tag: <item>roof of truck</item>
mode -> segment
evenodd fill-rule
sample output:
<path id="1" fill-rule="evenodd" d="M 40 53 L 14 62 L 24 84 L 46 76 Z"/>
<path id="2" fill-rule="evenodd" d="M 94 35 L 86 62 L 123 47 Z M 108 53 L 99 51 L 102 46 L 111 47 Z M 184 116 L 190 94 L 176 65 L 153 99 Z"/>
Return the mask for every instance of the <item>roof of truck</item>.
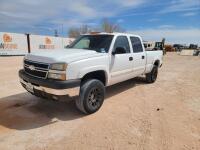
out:
<path id="1" fill-rule="evenodd" d="M 126 33 L 115 32 L 111 33 L 103 32 L 89 32 L 91 33 L 83 34 L 84 35 L 124 35 L 128 36 L 126 35 L 130 36 L 141 37 L 138 35 Z"/>

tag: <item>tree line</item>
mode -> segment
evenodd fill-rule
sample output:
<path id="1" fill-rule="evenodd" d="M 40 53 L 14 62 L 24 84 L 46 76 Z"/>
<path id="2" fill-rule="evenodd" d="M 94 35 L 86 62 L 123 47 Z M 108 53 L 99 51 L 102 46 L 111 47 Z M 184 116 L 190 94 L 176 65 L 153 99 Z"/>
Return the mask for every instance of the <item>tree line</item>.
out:
<path id="1" fill-rule="evenodd" d="M 100 25 L 99 27 L 94 28 L 94 27 L 92 28 L 86 24 L 81 26 L 82 27 L 73 27 L 69 28 L 68 32 L 68 36 L 71 38 L 75 38 L 81 35 L 82 34 L 84 34 L 92 32 L 105 32 L 109 33 L 116 32 L 125 32 L 125 31 L 119 24 L 115 24 L 110 21 L 107 19 L 103 19 L 103 20 Z"/>

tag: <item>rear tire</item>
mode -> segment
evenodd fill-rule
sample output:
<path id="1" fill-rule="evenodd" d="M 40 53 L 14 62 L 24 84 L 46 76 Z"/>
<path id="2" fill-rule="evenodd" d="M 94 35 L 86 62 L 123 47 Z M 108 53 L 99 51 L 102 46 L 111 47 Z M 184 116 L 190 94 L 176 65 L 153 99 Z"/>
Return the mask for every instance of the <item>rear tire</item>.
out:
<path id="1" fill-rule="evenodd" d="M 151 72 L 146 74 L 146 79 L 147 83 L 154 83 L 156 81 L 158 73 L 158 67 L 154 65 L 154 66 Z"/>
<path id="2" fill-rule="evenodd" d="M 105 92 L 105 88 L 102 82 L 98 80 L 94 79 L 91 79 L 86 81 L 81 85 L 80 90 L 80 94 L 78 99 L 76 99 L 76 105 L 78 109 L 82 112 L 86 114 L 90 114 L 94 113 L 99 110 L 102 105 L 104 101 Z"/>

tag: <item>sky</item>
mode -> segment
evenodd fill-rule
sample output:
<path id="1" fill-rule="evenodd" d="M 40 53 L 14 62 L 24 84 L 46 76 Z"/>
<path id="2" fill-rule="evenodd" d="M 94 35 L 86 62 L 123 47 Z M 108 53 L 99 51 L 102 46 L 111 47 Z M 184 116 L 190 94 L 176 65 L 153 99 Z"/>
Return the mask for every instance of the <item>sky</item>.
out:
<path id="1" fill-rule="evenodd" d="M 57 29 L 60 36 L 67 36 L 68 30 L 71 27 L 78 27 L 84 24 L 88 25 L 92 28 L 98 27 L 102 20 L 105 18 L 109 19 L 113 24 L 118 24 L 129 33 L 138 34 L 142 36 L 144 40 L 148 40 L 152 41 L 155 40 L 159 41 L 165 36 L 167 43 L 181 43 L 183 44 L 196 43 L 200 45 L 200 0 L 166 0 L 168 1 L 160 0 L 73 0 L 75 1 L 69 0 L 0 0 L 0 32 L 7 32 L 26 33 L 46 35 L 54 35 L 54 30 Z"/>

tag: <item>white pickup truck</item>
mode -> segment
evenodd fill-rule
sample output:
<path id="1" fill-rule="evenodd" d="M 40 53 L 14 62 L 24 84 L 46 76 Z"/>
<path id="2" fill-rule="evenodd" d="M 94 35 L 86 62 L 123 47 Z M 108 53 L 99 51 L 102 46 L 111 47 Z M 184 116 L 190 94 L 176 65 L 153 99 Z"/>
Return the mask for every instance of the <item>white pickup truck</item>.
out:
<path id="1" fill-rule="evenodd" d="M 141 37 L 136 35 L 123 33 L 92 33 L 90 34 L 82 35 L 70 45 L 68 49 L 62 50 L 51 50 L 39 51 L 29 54 L 24 57 L 24 68 L 19 71 L 19 76 L 22 86 L 29 92 L 37 96 L 50 99 L 58 100 L 62 97 L 74 96 L 79 95 L 76 99 L 76 105 L 79 110 L 87 114 L 95 113 L 102 106 L 105 95 L 105 87 L 130 79 L 142 75 L 146 75 L 146 80 L 149 84 L 155 82 L 158 72 L 158 68 L 161 67 L 162 63 L 163 52 L 158 50 L 156 51 L 145 51 Z"/>

